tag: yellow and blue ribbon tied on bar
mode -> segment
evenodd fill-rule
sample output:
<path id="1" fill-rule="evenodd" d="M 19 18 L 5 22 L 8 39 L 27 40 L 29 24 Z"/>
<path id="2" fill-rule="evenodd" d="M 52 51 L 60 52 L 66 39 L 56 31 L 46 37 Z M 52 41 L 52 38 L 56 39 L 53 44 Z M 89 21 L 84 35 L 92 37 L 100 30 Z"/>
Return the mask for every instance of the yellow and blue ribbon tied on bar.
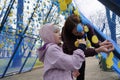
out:
<path id="1" fill-rule="evenodd" d="M 66 4 L 70 4 L 72 1 L 73 0 L 65 0 Z"/>
<path id="2" fill-rule="evenodd" d="M 106 62 L 107 68 L 111 68 L 113 65 L 113 60 L 112 60 L 114 56 L 113 53 L 114 52 L 110 52 L 107 58 L 106 57 Z"/>
<path id="3" fill-rule="evenodd" d="M 4 43 L 0 43 L 0 47 L 1 49 L 4 45 Z"/>
<path id="4" fill-rule="evenodd" d="M 61 2 L 60 3 L 60 9 L 61 11 L 65 11 L 67 9 L 67 5 L 66 5 L 65 1 Z"/>
<path id="5" fill-rule="evenodd" d="M 80 16 L 80 15 L 77 8 L 76 9 L 74 12 L 75 15 Z"/>
<path id="6" fill-rule="evenodd" d="M 120 68 L 120 60 L 118 63 L 118 68 Z"/>

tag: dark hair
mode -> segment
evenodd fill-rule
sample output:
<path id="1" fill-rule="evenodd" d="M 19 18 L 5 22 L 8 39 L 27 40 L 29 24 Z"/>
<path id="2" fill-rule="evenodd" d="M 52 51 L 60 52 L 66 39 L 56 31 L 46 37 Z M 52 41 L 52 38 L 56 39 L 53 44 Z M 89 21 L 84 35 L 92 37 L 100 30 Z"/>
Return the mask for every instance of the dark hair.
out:
<path id="1" fill-rule="evenodd" d="M 62 33 L 61 36 L 63 41 L 63 48 L 64 48 L 64 46 L 69 47 L 69 50 L 68 51 L 64 51 L 64 50 L 68 50 L 66 49 L 64 49 L 63 50 L 66 54 L 67 53 L 72 51 L 77 48 L 74 46 L 74 43 L 76 40 L 78 36 L 75 36 L 72 32 L 72 30 L 76 27 L 78 23 L 81 23 L 80 17 L 74 14 L 73 14 L 69 16 L 66 20 L 64 25 L 62 29 Z M 73 46 L 71 46 L 72 44 Z M 72 54 L 71 52 L 70 54 Z"/>
<path id="2" fill-rule="evenodd" d="M 73 14 L 71 15 L 67 18 L 63 27 L 62 34 L 63 36 L 68 37 L 65 39 L 70 39 L 68 40 L 72 39 L 74 39 L 72 38 L 76 36 L 72 34 L 72 30 L 76 27 L 78 23 L 81 23 L 81 21 L 79 17 L 79 16 Z"/>

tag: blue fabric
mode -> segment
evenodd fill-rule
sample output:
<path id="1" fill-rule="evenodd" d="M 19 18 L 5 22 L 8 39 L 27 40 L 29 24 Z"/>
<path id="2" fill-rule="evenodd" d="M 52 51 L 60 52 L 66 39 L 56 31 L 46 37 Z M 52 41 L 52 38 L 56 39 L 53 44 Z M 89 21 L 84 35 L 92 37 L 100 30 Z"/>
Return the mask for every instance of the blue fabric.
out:
<path id="1" fill-rule="evenodd" d="M 78 24 L 77 26 L 77 30 L 78 32 L 82 32 L 83 30 L 83 26 L 82 28 L 81 24 Z"/>

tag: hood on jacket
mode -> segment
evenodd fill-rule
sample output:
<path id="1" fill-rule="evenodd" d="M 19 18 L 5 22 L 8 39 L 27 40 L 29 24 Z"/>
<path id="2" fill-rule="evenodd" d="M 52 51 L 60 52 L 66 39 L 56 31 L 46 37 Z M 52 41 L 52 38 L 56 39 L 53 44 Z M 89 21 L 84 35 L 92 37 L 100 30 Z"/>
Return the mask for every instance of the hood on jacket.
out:
<path id="1" fill-rule="evenodd" d="M 43 62 L 44 61 L 44 57 L 47 49 L 49 45 L 53 44 L 54 42 L 55 44 L 55 40 L 53 34 L 54 34 L 54 30 L 58 29 L 58 26 L 55 25 L 51 23 L 46 23 L 48 24 L 43 25 L 39 31 L 40 37 L 44 42 L 45 44 L 41 47 L 38 49 L 38 52 L 39 60 Z"/>
<path id="2" fill-rule="evenodd" d="M 47 50 L 50 45 L 53 45 L 53 43 L 45 43 L 42 47 L 38 48 L 37 53 L 38 51 L 38 55 L 39 61 L 44 62 L 44 58 Z"/>
<path id="3" fill-rule="evenodd" d="M 58 26 L 51 23 L 46 23 L 48 24 L 43 25 L 39 31 L 40 38 L 46 43 L 55 43 L 55 40 L 53 34 L 54 36 L 54 31 L 57 29 L 59 29 Z"/>

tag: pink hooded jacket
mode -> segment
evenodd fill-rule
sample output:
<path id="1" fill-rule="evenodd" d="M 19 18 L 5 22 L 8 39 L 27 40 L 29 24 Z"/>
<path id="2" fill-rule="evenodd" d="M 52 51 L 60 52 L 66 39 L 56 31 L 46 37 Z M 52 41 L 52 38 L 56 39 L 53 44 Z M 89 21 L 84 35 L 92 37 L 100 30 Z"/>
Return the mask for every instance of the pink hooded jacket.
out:
<path id="1" fill-rule="evenodd" d="M 45 25 L 40 29 L 40 33 L 41 39 L 45 41 L 46 42 L 42 47 L 38 49 L 39 56 L 39 60 L 43 62 L 44 64 L 44 71 L 43 80 L 73 80 L 72 73 L 72 71 L 79 69 L 81 67 L 82 63 L 85 59 L 85 57 L 84 52 L 80 49 L 75 50 L 73 53 L 73 55 L 68 55 L 64 53 L 63 52 L 62 48 L 58 46 L 58 45 L 53 42 L 55 42 L 52 33 L 53 35 L 53 25 L 51 24 L 47 24 Z"/>

